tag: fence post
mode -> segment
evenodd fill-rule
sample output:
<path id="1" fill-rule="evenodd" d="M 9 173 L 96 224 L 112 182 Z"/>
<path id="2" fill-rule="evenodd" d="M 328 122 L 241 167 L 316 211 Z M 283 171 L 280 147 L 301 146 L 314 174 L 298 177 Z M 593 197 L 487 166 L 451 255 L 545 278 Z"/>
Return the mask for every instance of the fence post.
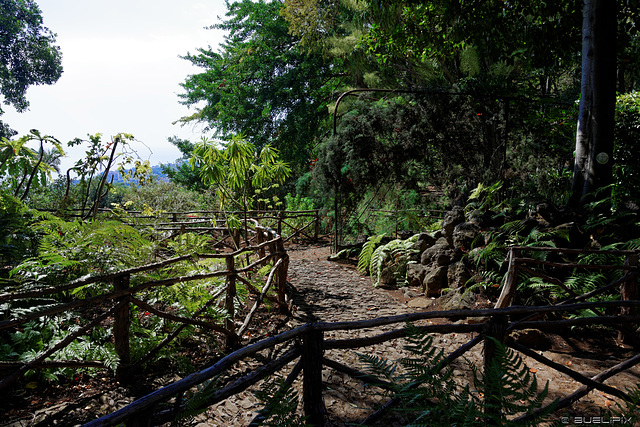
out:
<path id="1" fill-rule="evenodd" d="M 232 238 L 236 249 L 239 249 L 240 247 L 240 230 L 236 228 L 235 227 L 232 231 Z"/>
<path id="2" fill-rule="evenodd" d="M 498 342 L 503 343 L 509 319 L 505 316 L 492 316 L 484 325 L 483 329 L 484 341 L 483 357 L 484 371 L 485 378 L 489 377 L 492 364 L 496 353 Z M 500 417 L 501 401 L 499 394 L 491 386 L 493 381 L 485 382 L 484 412 L 486 416 L 485 421 L 485 425 L 498 425 L 497 421 Z"/>
<path id="3" fill-rule="evenodd" d="M 117 299 L 118 302 L 123 302 L 120 308 L 114 312 L 114 320 L 113 331 L 115 350 L 119 358 L 118 365 L 116 369 L 116 379 L 123 383 L 127 378 L 128 371 L 131 363 L 129 334 L 130 324 L 130 295 L 128 294 Z M 114 279 L 114 291 L 125 290 L 129 288 L 130 282 L 130 274 L 119 276 Z"/>
<path id="4" fill-rule="evenodd" d="M 620 290 L 621 292 L 621 300 L 638 300 L 637 275 L 634 275 L 628 280 L 622 283 Z M 619 331 L 618 340 L 628 344 L 636 344 L 638 340 L 633 331 L 636 327 L 632 325 L 632 327 Z M 625 266 L 632 268 L 638 268 L 638 254 L 633 254 L 631 255 L 627 255 L 624 262 Z M 636 310 L 631 307 L 621 307 L 621 316 L 632 314 Z M 628 274 L 631 270 L 626 270 L 622 273 Z"/>
<path id="5" fill-rule="evenodd" d="M 503 288 L 498 300 L 494 308 L 503 308 L 507 307 L 511 304 L 516 288 L 515 288 L 517 273 L 516 259 L 519 254 L 519 250 L 511 247 L 508 254 L 508 269 L 505 276 Z"/>
<path id="6" fill-rule="evenodd" d="M 284 211 L 279 211 L 277 217 L 277 226 L 276 231 L 279 236 L 282 236 L 282 224 Z"/>
<path id="7" fill-rule="evenodd" d="M 304 413 L 307 417 L 308 424 L 315 427 L 320 427 L 324 426 L 325 416 L 326 410 L 324 404 L 322 393 L 323 386 L 322 379 L 323 335 L 322 331 L 312 329 L 303 336 L 302 351 L 303 387 L 303 399 Z"/>
<path id="8" fill-rule="evenodd" d="M 229 273 L 227 277 L 227 284 L 225 303 L 225 308 L 228 316 L 225 321 L 225 328 L 231 332 L 235 332 L 235 327 L 234 316 L 235 318 L 234 300 L 236 296 L 236 275 L 234 261 L 234 256 L 226 256 L 226 268 Z M 227 349 L 231 348 L 234 344 L 234 338 L 228 334 L 226 343 Z"/>
<path id="9" fill-rule="evenodd" d="M 282 303 L 286 305 L 286 285 L 288 270 L 289 261 L 289 257 L 285 250 L 283 240 L 281 236 L 280 236 L 276 244 L 276 248 L 277 252 L 281 254 L 282 260 L 282 264 L 278 267 L 278 271 L 276 273 L 276 280 L 277 286 L 278 300 Z"/>
<path id="10" fill-rule="evenodd" d="M 316 209 L 315 211 L 314 218 L 315 223 L 314 226 L 314 240 L 316 240 L 317 241 L 319 237 L 319 210 Z"/>
<path id="11" fill-rule="evenodd" d="M 256 244 L 258 245 L 263 244 L 265 235 L 263 234 L 265 233 L 264 228 L 260 226 L 256 226 Z M 265 251 L 264 247 L 262 247 L 258 250 L 258 254 L 260 258 L 266 257 L 265 256 Z"/>

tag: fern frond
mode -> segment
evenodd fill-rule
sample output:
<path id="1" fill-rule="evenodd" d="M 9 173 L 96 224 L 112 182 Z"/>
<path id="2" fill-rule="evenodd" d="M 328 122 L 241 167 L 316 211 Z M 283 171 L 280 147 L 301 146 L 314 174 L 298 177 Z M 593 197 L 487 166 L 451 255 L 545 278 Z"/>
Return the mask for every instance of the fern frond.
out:
<path id="1" fill-rule="evenodd" d="M 196 416 L 206 411 L 208 407 L 207 403 L 210 397 L 217 391 L 220 378 L 221 377 L 217 376 L 200 384 L 194 394 L 185 400 L 181 407 L 180 411 L 171 425 L 174 426 L 184 426 L 191 425 Z"/>
<path id="2" fill-rule="evenodd" d="M 369 273 L 374 283 L 374 286 L 378 286 L 380 282 L 382 270 L 383 263 L 386 257 L 387 252 L 385 249 L 386 245 L 384 246 L 380 246 L 376 248 L 371 257 L 369 268 Z"/>
<path id="3" fill-rule="evenodd" d="M 260 390 L 254 394 L 264 406 L 257 417 L 258 425 L 277 426 L 287 427 L 304 426 L 306 417 L 301 417 L 296 414 L 299 398 L 298 393 L 290 385 L 285 383 L 284 379 L 279 379 L 265 381 L 261 386 Z"/>
<path id="4" fill-rule="evenodd" d="M 368 364 L 368 370 L 371 374 L 383 377 L 385 379 L 388 381 L 393 382 L 394 378 L 394 374 L 396 371 L 396 365 L 391 361 L 385 358 L 381 357 L 371 354 L 366 354 L 356 353 L 359 359 L 364 363 Z"/>

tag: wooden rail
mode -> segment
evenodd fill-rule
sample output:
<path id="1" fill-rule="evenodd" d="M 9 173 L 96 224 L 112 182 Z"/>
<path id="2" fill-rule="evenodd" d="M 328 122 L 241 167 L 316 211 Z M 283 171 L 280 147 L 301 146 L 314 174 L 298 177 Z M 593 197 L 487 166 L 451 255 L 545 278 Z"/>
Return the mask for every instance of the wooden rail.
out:
<path id="1" fill-rule="evenodd" d="M 594 389 L 625 399 L 629 398 L 626 393 L 601 383 L 613 375 L 640 363 L 640 354 L 592 377 L 588 377 L 565 366 L 560 365 L 509 339 L 509 334 L 515 330 L 535 328 L 543 330 L 589 324 L 611 325 L 640 320 L 640 316 L 612 316 L 554 321 L 529 321 L 515 320 L 531 314 L 573 312 L 586 309 L 602 308 L 640 307 L 640 301 L 611 301 L 606 302 L 590 302 L 557 306 L 533 307 L 511 307 L 499 309 L 440 311 L 407 314 L 361 321 L 329 323 L 320 322 L 306 324 L 273 337 L 267 338 L 231 353 L 213 365 L 179 380 L 135 401 L 122 409 L 85 424 L 86 427 L 113 426 L 126 422 L 130 425 L 156 425 L 173 420 L 186 406 L 182 398 L 189 391 L 233 367 L 236 363 L 261 351 L 281 346 L 288 350 L 280 357 L 211 393 L 197 409 L 204 409 L 246 389 L 279 370 L 292 361 L 300 359 L 285 380 L 291 384 L 297 376 L 302 373 L 304 412 L 310 425 L 321 426 L 325 424 L 326 413 L 322 393 L 322 370 L 327 367 L 361 380 L 370 376 L 325 357 L 323 352 L 330 349 L 355 349 L 405 337 L 409 332 L 405 327 L 363 338 L 332 340 L 324 339 L 324 333 L 332 331 L 352 331 L 402 323 L 441 318 L 461 319 L 478 318 L 488 318 L 484 323 L 464 324 L 437 324 L 416 327 L 421 331 L 439 334 L 473 332 L 479 334 L 445 357 L 444 361 L 433 367 L 434 373 L 443 368 L 484 340 L 484 365 L 490 364 L 497 340 L 551 368 L 568 375 L 584 385 L 555 404 L 555 411 L 561 410 Z M 394 403 L 393 398 L 388 404 L 368 417 L 365 423 L 373 421 Z M 518 419 L 530 418 L 532 414 L 521 414 Z M 373 379 L 374 383 L 384 386 L 383 382 Z M 257 417 L 269 415 L 262 412 Z"/>
<path id="2" fill-rule="evenodd" d="M 126 215 L 148 224 L 152 224 L 157 231 L 180 233 L 191 231 L 205 232 L 210 231 L 223 231 L 225 227 L 224 223 L 227 216 L 232 215 L 240 218 L 244 217 L 244 212 L 236 211 L 232 212 L 212 210 L 195 210 L 191 211 L 171 212 L 160 211 L 153 215 L 144 215 L 142 211 L 126 211 Z M 275 230 L 278 235 L 283 236 L 285 242 L 296 237 L 317 241 L 320 233 L 320 217 L 319 210 L 299 210 L 295 211 L 275 210 L 252 210 L 246 212 L 249 218 L 258 219 L 263 226 L 267 226 Z M 83 218 L 81 210 L 76 209 L 64 212 L 66 216 L 72 218 Z M 102 208 L 99 212 L 105 214 L 113 214 L 117 211 Z"/>
<path id="3" fill-rule="evenodd" d="M 0 362 L 0 368 L 18 368 L 0 380 L 0 390 L 12 384 L 30 369 L 51 367 L 55 362 L 45 360 L 108 319 L 113 319 L 112 333 L 116 352 L 119 358 L 116 374 L 118 380 L 124 381 L 132 371 L 148 360 L 161 349 L 166 346 L 189 324 L 226 337 L 227 348 L 232 348 L 247 330 L 259 305 L 267 298 L 279 306 L 286 313 L 289 309 L 285 288 L 288 265 L 288 258 L 282 237 L 270 228 L 261 226 L 257 221 L 252 221 L 250 230 L 256 243 L 230 252 L 205 254 L 193 254 L 177 257 L 146 265 L 97 276 L 87 276 L 62 285 L 0 294 L 0 303 L 24 302 L 28 303 L 30 299 L 51 296 L 94 284 L 111 283 L 111 290 L 92 296 L 54 304 L 28 314 L 0 321 L 0 331 L 11 331 L 30 321 L 57 314 L 81 309 L 91 310 L 93 319 L 58 343 L 43 351 L 29 362 Z M 224 288 L 212 295 L 191 317 L 181 316 L 144 300 L 144 291 L 172 285 L 211 278 L 221 278 L 225 280 Z M 131 359 L 131 305 L 139 307 L 142 311 L 180 325 L 145 356 L 136 361 Z M 184 261 L 204 258 L 224 261 L 225 268 L 190 275 L 154 280 L 145 280 L 139 273 L 156 270 Z M 236 288 L 241 283 L 256 297 L 254 305 L 244 319 L 240 328 L 236 328 L 235 317 Z M 223 325 L 212 322 L 200 316 L 207 307 L 222 303 L 227 313 L 227 318 Z M 268 263 L 274 264 L 260 290 L 246 275 Z M 80 361 L 65 362 L 65 366 L 88 367 L 105 366 L 101 361 Z M 267 293 L 272 287 L 277 291 L 275 297 Z"/>

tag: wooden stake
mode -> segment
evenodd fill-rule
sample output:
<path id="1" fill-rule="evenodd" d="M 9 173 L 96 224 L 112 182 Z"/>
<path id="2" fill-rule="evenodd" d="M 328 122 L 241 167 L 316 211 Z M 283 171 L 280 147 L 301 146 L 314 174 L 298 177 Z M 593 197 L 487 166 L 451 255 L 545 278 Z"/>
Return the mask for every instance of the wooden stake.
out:
<path id="1" fill-rule="evenodd" d="M 125 295 L 116 300 L 125 302 L 114 313 L 114 322 L 113 331 L 115 350 L 119 357 L 119 361 L 116 370 L 116 379 L 121 382 L 127 380 L 129 368 L 131 364 L 129 335 L 130 323 L 130 295 Z M 118 276 L 114 280 L 114 291 L 125 290 L 129 288 L 130 284 L 130 274 Z"/>

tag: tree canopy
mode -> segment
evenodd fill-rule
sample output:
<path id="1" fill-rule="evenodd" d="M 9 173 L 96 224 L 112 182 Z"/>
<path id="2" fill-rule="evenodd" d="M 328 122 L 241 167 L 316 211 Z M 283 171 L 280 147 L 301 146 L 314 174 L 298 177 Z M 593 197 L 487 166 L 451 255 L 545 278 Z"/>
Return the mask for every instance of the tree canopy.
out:
<path id="1" fill-rule="evenodd" d="M 358 193 L 384 179 L 414 188 L 445 185 L 468 189 L 486 180 L 518 183 L 530 197 L 552 197 L 564 204 L 570 189 L 572 156 L 581 88 L 583 3 L 579 0 L 559 3 L 491 0 L 487 2 L 438 0 L 423 2 L 392 0 L 288 0 L 271 2 L 244 0 L 228 3 L 227 19 L 216 27 L 229 32 L 218 53 L 207 47 L 184 57 L 204 70 L 186 79 L 181 102 L 198 109 L 183 121 L 201 121 L 223 141 L 241 133 L 259 148 L 269 143 L 280 150 L 283 159 L 291 164 L 296 178 L 316 168 L 312 177 L 316 184 L 316 193 L 325 197 L 344 190 Z M 617 42 L 607 42 L 610 49 L 618 52 L 616 87 L 627 91 L 637 87 L 637 1 L 609 1 L 617 6 Z M 339 95 L 356 87 L 359 91 L 346 98 L 337 106 Z M 332 133 L 331 114 L 338 124 Z M 422 170 L 417 176 L 406 171 Z M 422 165 L 411 169 L 413 162 Z"/>
<path id="2" fill-rule="evenodd" d="M 43 19 L 38 5 L 32 0 L 0 0 L 0 93 L 3 97 L 3 103 L 15 107 L 18 112 L 26 110 L 29 104 L 26 97 L 26 91 L 31 85 L 50 84 L 56 83 L 62 72 L 60 49 L 56 44 L 55 34 L 43 25 Z M 11 131 L 3 124 L 0 136 L 10 136 Z"/>
<path id="3" fill-rule="evenodd" d="M 185 59 L 202 68 L 203 72 L 188 77 L 182 85 L 185 91 L 181 96 L 183 103 L 198 109 L 192 116 L 183 118 L 184 122 L 195 121 L 203 123 L 221 139 L 230 139 L 233 134 L 243 134 L 258 147 L 271 143 L 280 150 L 282 158 L 299 167 L 307 162 L 323 121 L 328 117 L 326 101 L 341 84 L 341 75 L 332 62 L 320 55 L 305 52 L 298 47 L 299 39 L 289 33 L 287 22 L 280 14 L 282 3 L 244 0 L 228 4 L 227 21 L 213 27 L 229 31 L 219 52 L 215 52 L 210 48 L 199 48 L 196 54 L 186 54 Z"/>

